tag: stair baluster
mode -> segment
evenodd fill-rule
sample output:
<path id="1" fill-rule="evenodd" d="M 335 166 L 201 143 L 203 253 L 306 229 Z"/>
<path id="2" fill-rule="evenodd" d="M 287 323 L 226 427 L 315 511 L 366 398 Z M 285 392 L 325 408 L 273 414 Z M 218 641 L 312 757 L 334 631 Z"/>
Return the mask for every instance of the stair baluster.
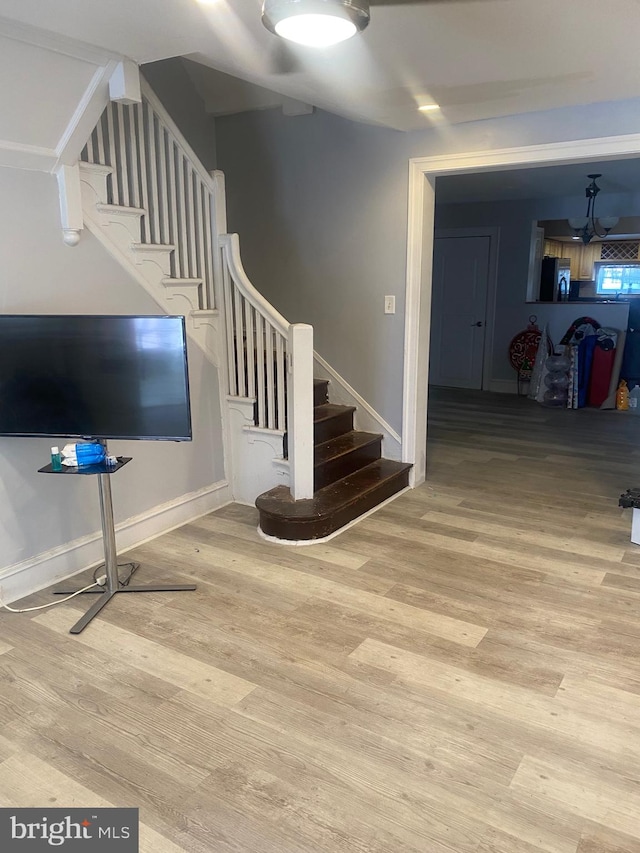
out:
<path id="1" fill-rule="evenodd" d="M 109 103 L 80 157 L 94 168 L 104 166 L 109 173 L 107 202 L 118 208 L 118 216 L 128 212 L 140 215 L 139 240 L 131 249 L 147 248 L 157 258 L 163 248 L 172 257 L 164 262 L 171 275 L 161 282 L 197 297 L 193 315 L 222 308 L 226 353 L 222 366 L 230 397 L 255 399 L 255 428 L 288 433 L 291 491 L 295 500 L 313 496 L 313 418 L 312 385 L 313 344 L 311 326 L 289 324 L 251 284 L 242 266 L 237 235 L 226 234 L 223 175 L 207 173 L 146 82 L 141 80 L 142 103 L 131 105 Z M 214 281 L 214 269 L 220 280 Z"/>

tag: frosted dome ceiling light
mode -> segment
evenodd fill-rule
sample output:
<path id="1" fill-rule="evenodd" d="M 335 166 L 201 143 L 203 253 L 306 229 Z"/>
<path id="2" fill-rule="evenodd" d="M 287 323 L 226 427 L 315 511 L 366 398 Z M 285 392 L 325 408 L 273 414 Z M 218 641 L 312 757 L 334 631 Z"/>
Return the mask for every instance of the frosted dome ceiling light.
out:
<path id="1" fill-rule="evenodd" d="M 264 0 L 262 18 L 263 24 L 272 32 L 284 38 L 307 46 L 318 47 L 326 47 L 349 38 L 364 29 L 369 22 L 369 0 Z"/>

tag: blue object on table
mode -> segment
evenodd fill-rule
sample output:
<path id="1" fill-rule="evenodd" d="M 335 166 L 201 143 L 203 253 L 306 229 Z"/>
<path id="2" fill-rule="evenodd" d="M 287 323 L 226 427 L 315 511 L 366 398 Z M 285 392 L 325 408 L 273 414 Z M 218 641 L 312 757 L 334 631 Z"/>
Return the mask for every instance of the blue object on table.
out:
<path id="1" fill-rule="evenodd" d="M 78 467 L 97 464 L 103 462 L 105 458 L 105 449 L 103 445 L 91 442 L 89 443 L 80 443 L 76 444 L 76 455 Z"/>

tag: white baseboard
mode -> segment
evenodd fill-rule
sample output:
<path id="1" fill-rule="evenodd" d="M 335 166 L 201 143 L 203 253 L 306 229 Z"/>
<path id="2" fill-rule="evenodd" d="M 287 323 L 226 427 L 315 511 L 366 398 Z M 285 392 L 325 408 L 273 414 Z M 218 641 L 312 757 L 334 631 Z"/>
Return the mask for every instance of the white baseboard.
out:
<path id="1" fill-rule="evenodd" d="M 104 559 L 101 533 L 95 533 L 80 538 L 0 571 L 0 594 L 4 602 L 10 603 L 102 563 Z M 231 502 L 231 492 L 228 482 L 221 481 L 155 507 L 116 525 L 116 539 L 119 554 L 223 506 Z"/>
<path id="2" fill-rule="evenodd" d="M 515 378 L 512 380 L 496 380 L 494 379 L 490 381 L 488 390 L 492 392 L 501 393 L 514 394 L 518 394 L 518 384 Z"/>

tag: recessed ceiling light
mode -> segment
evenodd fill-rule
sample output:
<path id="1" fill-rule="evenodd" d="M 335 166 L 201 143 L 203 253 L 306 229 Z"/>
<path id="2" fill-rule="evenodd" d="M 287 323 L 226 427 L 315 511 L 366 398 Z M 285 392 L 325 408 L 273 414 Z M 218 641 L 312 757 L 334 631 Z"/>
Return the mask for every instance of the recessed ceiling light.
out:
<path id="1" fill-rule="evenodd" d="M 440 105 L 433 103 L 429 104 L 423 105 L 418 108 L 420 112 L 431 112 L 435 111 L 440 110 Z"/>

